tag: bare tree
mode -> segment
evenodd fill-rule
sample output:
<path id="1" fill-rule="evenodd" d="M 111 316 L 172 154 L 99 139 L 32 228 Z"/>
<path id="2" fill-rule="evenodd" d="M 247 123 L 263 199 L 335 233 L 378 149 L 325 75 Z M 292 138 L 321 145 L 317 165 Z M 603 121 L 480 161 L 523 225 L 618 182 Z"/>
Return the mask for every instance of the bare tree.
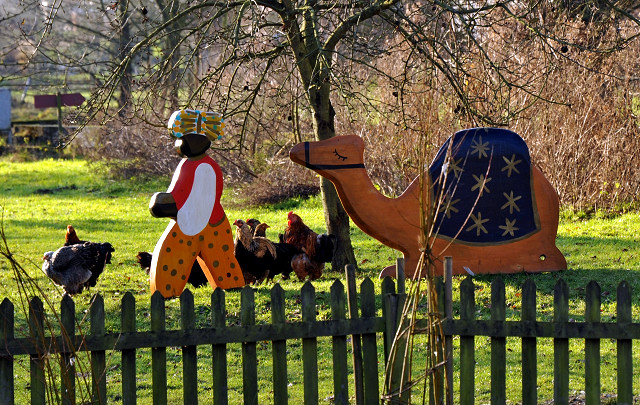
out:
<path id="1" fill-rule="evenodd" d="M 131 75 L 131 98 L 127 109 L 139 119 L 163 127 L 167 109 L 185 106 L 218 110 L 224 114 L 234 135 L 231 147 L 254 152 L 261 139 L 276 139 L 282 144 L 314 138 L 321 141 L 349 129 L 388 125 L 398 131 L 421 132 L 420 107 L 449 111 L 461 124 L 508 125 L 541 101 L 562 105 L 568 102 L 548 87 L 548 76 L 569 63 L 597 72 L 600 62 L 638 39 L 637 2 L 598 0 L 527 2 L 512 0 L 498 1 L 302 0 L 206 1 L 161 0 L 135 3 L 129 0 L 119 25 L 130 20 L 130 46 L 111 59 L 98 88 L 85 107 L 88 119 L 108 120 L 117 116 L 111 103 L 124 90 L 123 79 Z M 323 201 L 328 231 L 338 236 L 339 248 L 333 263 L 334 270 L 355 262 L 349 236 L 349 221 L 330 182 L 322 180 Z M 424 101 L 434 90 L 443 94 L 437 104 Z"/>

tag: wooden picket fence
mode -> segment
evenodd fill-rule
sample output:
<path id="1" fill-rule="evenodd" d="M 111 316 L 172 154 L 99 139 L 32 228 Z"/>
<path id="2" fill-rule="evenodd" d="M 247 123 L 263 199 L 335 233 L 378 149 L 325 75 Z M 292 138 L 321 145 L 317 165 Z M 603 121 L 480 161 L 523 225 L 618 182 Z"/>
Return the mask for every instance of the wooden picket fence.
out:
<path id="1" fill-rule="evenodd" d="M 225 291 L 213 291 L 211 301 L 212 323 L 208 328 L 195 327 L 193 295 L 186 290 L 180 298 L 181 330 L 165 330 L 165 301 L 158 292 L 151 297 L 151 326 L 149 331 L 136 331 L 135 299 L 129 292 L 122 298 L 121 329 L 119 333 L 105 333 L 104 303 L 100 295 L 95 296 L 89 311 L 90 333 L 77 334 L 75 304 L 68 296 L 62 299 L 59 317 L 61 333 L 53 336 L 44 324 L 45 314 L 41 300 L 37 297 L 30 300 L 28 324 L 32 336 L 14 337 L 14 305 L 6 298 L 0 306 L 0 404 L 15 404 L 14 362 L 18 356 L 29 356 L 31 404 L 45 404 L 48 399 L 44 373 L 44 357 L 53 353 L 60 353 L 60 401 L 65 404 L 76 404 L 74 353 L 81 351 L 91 352 L 91 403 L 107 404 L 107 369 L 106 354 L 115 351 L 121 354 L 122 404 L 136 404 L 136 351 L 151 347 L 153 404 L 167 404 L 167 347 L 182 347 L 184 404 L 198 404 L 197 346 L 211 345 L 213 361 L 213 404 L 228 404 L 227 367 L 227 344 L 240 343 L 242 348 L 243 399 L 245 404 L 258 404 L 257 342 L 270 341 L 273 361 L 273 403 L 286 405 L 289 401 L 287 374 L 287 341 L 302 340 L 304 404 L 318 404 L 318 337 L 332 337 L 334 404 L 378 404 L 381 400 L 380 376 L 386 364 L 378 364 L 379 350 L 383 350 L 387 362 L 396 331 L 401 323 L 402 304 L 406 299 L 402 277 L 397 284 L 388 278 L 382 281 L 382 316 L 377 315 L 373 281 L 364 279 L 358 297 L 353 269 L 348 265 L 346 293 L 342 282 L 336 281 L 331 288 L 331 320 L 316 320 L 315 290 L 310 282 L 301 288 L 301 322 L 288 321 L 285 313 L 284 292 L 278 284 L 271 291 L 271 324 L 255 324 L 254 290 L 246 286 L 241 293 L 240 325 L 226 325 Z M 568 286 L 561 279 L 555 287 L 553 321 L 536 321 L 536 285 L 530 279 L 522 286 L 522 311 L 520 320 L 506 320 L 505 286 L 499 277 L 492 282 L 491 320 L 476 320 L 474 284 L 471 278 L 464 279 L 460 288 L 459 318 L 453 318 L 450 274 L 437 283 L 445 341 L 446 367 L 437 371 L 453 382 L 453 360 L 460 362 L 455 381 L 457 390 L 456 403 L 473 405 L 475 394 L 475 336 L 489 336 L 491 341 L 491 404 L 506 403 L 506 337 L 517 337 L 522 339 L 522 404 L 538 404 L 536 384 L 537 368 L 537 338 L 552 338 L 554 347 L 554 404 L 569 404 L 569 339 L 583 339 L 585 343 L 585 395 L 587 404 L 600 403 L 600 339 L 615 339 L 617 343 L 618 404 L 633 404 L 632 379 L 632 341 L 640 338 L 640 324 L 631 322 L 631 293 L 627 283 L 620 283 L 617 294 L 618 313 L 615 323 L 600 323 L 600 287 L 593 281 L 586 288 L 585 322 L 569 322 Z M 453 384 L 449 384 L 436 399 L 448 404 L 453 404 Z M 426 319 L 418 319 L 414 333 L 427 331 Z M 409 400 L 405 391 L 390 399 L 391 404 Z M 459 353 L 453 354 L 452 336 L 460 336 Z M 445 378 L 437 378 L 435 383 L 444 385 Z M 349 374 L 348 361 L 352 362 L 353 374 Z M 353 398 L 349 396 L 349 384 L 353 387 Z"/>

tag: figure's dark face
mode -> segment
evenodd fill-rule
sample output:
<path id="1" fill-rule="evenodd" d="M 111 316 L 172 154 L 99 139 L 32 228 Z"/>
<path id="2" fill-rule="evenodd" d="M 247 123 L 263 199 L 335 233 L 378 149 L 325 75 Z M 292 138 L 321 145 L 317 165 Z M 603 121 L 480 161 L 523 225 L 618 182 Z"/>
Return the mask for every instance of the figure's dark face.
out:
<path id="1" fill-rule="evenodd" d="M 191 133 L 183 136 L 175 141 L 175 147 L 177 151 L 180 156 L 189 157 L 195 157 L 204 154 L 211 145 L 211 141 L 205 136 L 193 133 Z"/>

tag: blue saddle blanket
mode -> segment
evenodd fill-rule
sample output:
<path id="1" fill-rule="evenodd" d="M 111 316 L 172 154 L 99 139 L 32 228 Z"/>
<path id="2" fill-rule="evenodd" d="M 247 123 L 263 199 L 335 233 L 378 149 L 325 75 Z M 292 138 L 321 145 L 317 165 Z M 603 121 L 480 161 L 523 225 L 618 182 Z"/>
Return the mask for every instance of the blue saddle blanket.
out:
<path id="1" fill-rule="evenodd" d="M 474 245 L 494 245 L 511 242 L 524 238 L 538 231 L 540 227 L 533 191 L 531 163 L 527 145 L 519 135 L 510 130 L 495 128 L 475 128 L 457 132 L 445 142 L 437 154 L 429 169 L 434 188 L 433 195 L 438 211 L 435 218 L 435 233 L 440 237 L 454 239 L 459 243 Z"/>

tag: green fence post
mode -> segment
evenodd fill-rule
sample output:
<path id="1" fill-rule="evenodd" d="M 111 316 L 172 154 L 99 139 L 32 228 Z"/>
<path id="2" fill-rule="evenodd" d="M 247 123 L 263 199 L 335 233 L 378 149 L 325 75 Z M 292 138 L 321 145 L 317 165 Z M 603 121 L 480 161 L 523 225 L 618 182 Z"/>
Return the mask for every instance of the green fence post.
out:
<path id="1" fill-rule="evenodd" d="M 123 349 L 121 353 L 122 381 L 122 391 L 123 405 L 135 405 L 137 400 L 136 371 L 136 349 Z M 135 298 L 131 292 L 126 292 L 121 301 L 121 329 L 122 333 L 132 333 L 136 331 L 136 319 Z"/>
<path id="2" fill-rule="evenodd" d="M 565 338 L 554 338 L 554 404 L 563 405 L 568 405 L 569 399 L 569 339 Z M 569 319 L 569 291 L 567 283 L 563 279 L 559 279 L 554 287 L 554 320 L 555 330 L 559 331 L 563 330 Z"/>
<path id="3" fill-rule="evenodd" d="M 75 305 L 70 296 L 65 294 L 61 302 L 61 309 L 60 314 L 61 324 L 61 340 L 62 345 L 61 349 L 62 353 L 60 357 L 61 383 L 61 403 L 64 405 L 76 404 L 75 384 L 76 380 L 75 363 L 72 358 L 76 355 L 76 349 L 74 345 L 75 331 Z"/>
<path id="4" fill-rule="evenodd" d="M 631 405 L 633 402 L 633 374 L 632 339 L 617 339 L 617 403 L 621 405 Z M 619 285 L 617 291 L 617 323 L 622 327 L 629 325 L 632 321 L 631 292 L 631 288 L 626 281 L 622 281 Z"/>
<path id="5" fill-rule="evenodd" d="M 506 404 L 506 337 L 491 337 L 491 404 Z M 491 285 L 491 320 L 495 323 L 501 324 L 506 320 L 505 286 L 502 278 L 496 278 Z"/>
<path id="6" fill-rule="evenodd" d="M 182 346 L 183 368 L 183 400 L 185 405 L 198 405 L 198 390 L 197 367 L 197 346 Z M 181 293 L 180 298 L 181 321 L 182 331 L 187 332 L 195 329 L 194 298 L 192 293 L 187 289 Z"/>
<path id="7" fill-rule="evenodd" d="M 600 382 L 600 337 L 593 339 L 585 338 L 585 405 L 595 405 L 600 404 L 601 383 Z M 601 294 L 601 289 L 597 282 L 592 281 L 587 284 L 586 295 L 585 320 L 587 324 L 595 324 L 600 322 Z"/>
<path id="8" fill-rule="evenodd" d="M 154 346 L 152 349 L 152 389 L 153 405 L 167 405 L 167 379 L 166 356 L 166 347 L 162 346 Z M 165 330 L 165 325 L 166 321 L 165 314 L 165 299 L 158 290 L 151 296 L 151 332 L 161 332 Z M 155 344 L 159 345 L 162 343 L 158 342 Z"/>
<path id="9" fill-rule="evenodd" d="M 464 335 L 460 337 L 460 403 L 464 405 L 470 404 L 474 404 L 475 392 L 475 336 L 470 336 Z M 473 281 L 469 275 L 461 284 L 460 289 L 460 320 L 470 323 L 474 321 L 475 313 L 475 294 Z"/>
<path id="10" fill-rule="evenodd" d="M 317 350 L 317 338 L 302 338 L 303 369 L 304 399 L 305 405 L 318 405 L 318 373 Z M 303 286 L 301 290 L 301 305 L 302 319 L 303 323 L 314 323 L 316 319 L 315 289 L 309 280 Z"/>
<path id="11" fill-rule="evenodd" d="M 228 405 L 227 367 L 226 348 L 226 343 L 212 344 L 213 391 L 213 401 L 214 405 Z M 212 326 L 217 330 L 226 328 L 225 292 L 218 287 L 212 294 L 211 298 L 212 314 Z"/>
<path id="12" fill-rule="evenodd" d="M 0 355 L 0 405 L 13 404 L 15 399 L 14 384 L 14 377 L 13 356 L 7 355 L 8 356 Z M 0 305 L 0 337 L 4 343 L 14 338 L 14 306 L 9 299 L 5 298 Z"/>
<path id="13" fill-rule="evenodd" d="M 334 404 L 349 405 L 348 378 L 347 349 L 347 338 L 344 334 L 339 336 L 333 336 L 332 341 L 334 393 Z M 331 285 L 331 305 L 332 319 L 344 321 L 346 319 L 344 286 L 338 279 Z"/>
<path id="14" fill-rule="evenodd" d="M 361 335 L 351 335 L 352 346 L 353 366 L 354 379 L 355 399 L 355 405 L 362 405 L 364 400 L 363 372 L 362 363 Z M 347 284 L 347 296 L 348 308 L 350 319 L 354 320 L 359 318 L 358 311 L 357 296 L 355 278 L 355 267 L 352 265 L 347 265 L 345 269 Z"/>

